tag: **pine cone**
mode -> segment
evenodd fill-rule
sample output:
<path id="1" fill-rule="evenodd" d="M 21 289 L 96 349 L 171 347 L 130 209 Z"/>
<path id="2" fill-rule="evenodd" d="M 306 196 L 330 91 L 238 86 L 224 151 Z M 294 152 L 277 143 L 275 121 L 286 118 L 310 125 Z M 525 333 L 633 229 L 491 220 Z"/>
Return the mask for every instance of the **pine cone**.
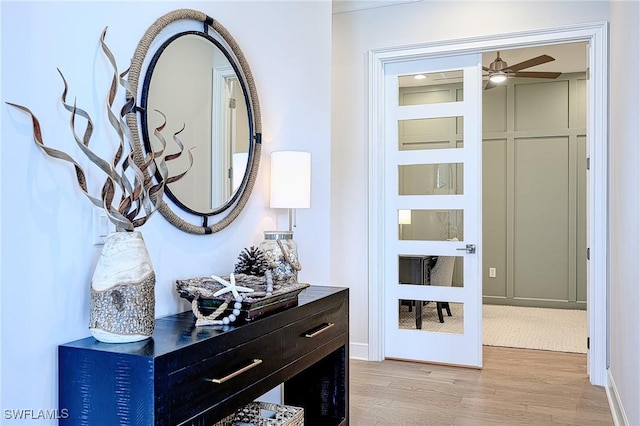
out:
<path id="1" fill-rule="evenodd" d="M 246 247 L 238 257 L 238 262 L 236 263 L 234 273 L 239 274 L 241 273 L 249 275 L 259 276 L 263 276 L 268 268 L 268 264 L 264 256 L 264 252 L 258 248 L 253 246 L 248 249 Z"/>

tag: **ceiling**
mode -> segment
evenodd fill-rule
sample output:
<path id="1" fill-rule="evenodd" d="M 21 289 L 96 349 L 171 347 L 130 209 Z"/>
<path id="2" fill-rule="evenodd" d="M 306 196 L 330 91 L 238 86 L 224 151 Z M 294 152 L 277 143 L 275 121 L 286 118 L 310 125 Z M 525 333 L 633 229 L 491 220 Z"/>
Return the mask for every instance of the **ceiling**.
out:
<path id="1" fill-rule="evenodd" d="M 416 2 L 422 0 L 332 0 L 332 4 L 333 14 L 349 12 L 359 10 L 383 7 L 406 3 Z"/>

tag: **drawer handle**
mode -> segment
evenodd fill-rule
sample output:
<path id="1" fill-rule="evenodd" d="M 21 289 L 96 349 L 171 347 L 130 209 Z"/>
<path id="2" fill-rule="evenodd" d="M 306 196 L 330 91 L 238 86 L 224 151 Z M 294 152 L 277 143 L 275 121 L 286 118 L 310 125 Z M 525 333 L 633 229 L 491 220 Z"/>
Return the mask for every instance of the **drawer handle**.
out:
<path id="1" fill-rule="evenodd" d="M 308 338 L 312 338 L 326 331 L 335 325 L 334 323 L 326 323 L 321 327 L 312 332 L 309 333 L 309 332 L 304 335 L 304 337 Z"/>
<path id="2" fill-rule="evenodd" d="M 247 371 L 259 365 L 263 362 L 261 359 L 254 359 L 250 364 L 243 367 L 221 378 L 217 379 L 205 379 L 217 384 L 221 384 Z"/>

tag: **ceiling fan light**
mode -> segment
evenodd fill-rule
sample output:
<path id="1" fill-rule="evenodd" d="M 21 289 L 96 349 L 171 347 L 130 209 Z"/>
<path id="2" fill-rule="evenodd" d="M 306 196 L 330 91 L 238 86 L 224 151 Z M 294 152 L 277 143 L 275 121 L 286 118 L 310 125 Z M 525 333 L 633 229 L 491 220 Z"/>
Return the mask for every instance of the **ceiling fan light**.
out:
<path id="1" fill-rule="evenodd" d="M 498 71 L 490 76 L 490 81 L 493 83 L 497 84 L 502 83 L 507 80 L 507 74 L 501 71 Z"/>

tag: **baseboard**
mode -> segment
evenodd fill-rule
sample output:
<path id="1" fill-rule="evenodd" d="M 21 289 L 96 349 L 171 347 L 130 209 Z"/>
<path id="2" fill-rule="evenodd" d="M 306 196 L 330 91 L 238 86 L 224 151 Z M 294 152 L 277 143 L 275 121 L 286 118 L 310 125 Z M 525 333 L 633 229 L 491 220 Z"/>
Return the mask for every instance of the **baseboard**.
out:
<path id="1" fill-rule="evenodd" d="M 586 310 L 587 306 L 586 302 L 576 301 L 539 299 L 517 298 L 510 298 L 490 296 L 483 296 L 483 304 L 494 305 L 506 305 L 510 306 L 533 307 L 557 309 Z"/>
<path id="2" fill-rule="evenodd" d="M 617 426 L 628 426 L 629 424 L 628 420 L 625 413 L 617 391 L 613 377 L 609 369 L 607 369 L 607 373 L 608 381 L 606 388 L 606 393 L 607 397 L 614 423 Z"/>
<path id="3" fill-rule="evenodd" d="M 349 359 L 369 361 L 369 356 L 368 352 L 369 350 L 369 345 L 365 343 L 358 343 L 350 342 L 349 351 Z"/>

